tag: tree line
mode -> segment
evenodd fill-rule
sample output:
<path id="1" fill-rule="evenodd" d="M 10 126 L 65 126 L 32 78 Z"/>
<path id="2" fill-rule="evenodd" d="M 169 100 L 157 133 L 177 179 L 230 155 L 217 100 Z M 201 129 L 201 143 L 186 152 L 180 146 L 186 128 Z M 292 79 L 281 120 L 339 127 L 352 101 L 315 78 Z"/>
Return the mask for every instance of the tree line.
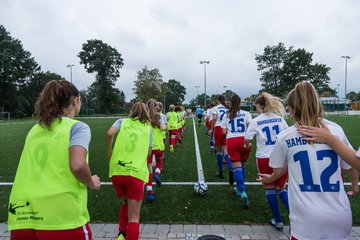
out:
<path id="1" fill-rule="evenodd" d="M 119 52 L 115 48 L 100 40 L 96 39 L 92 39 L 83 44 L 81 50 L 78 54 L 81 63 L 87 72 L 95 75 L 93 82 L 89 83 L 89 87 L 85 90 L 81 90 L 81 94 L 83 105 L 82 112 L 86 114 L 93 113 L 109 114 L 123 112 L 129 110 L 133 102 L 140 100 L 145 102 L 152 97 L 158 100 L 166 99 L 166 107 L 170 104 L 181 105 L 185 99 L 186 89 L 180 82 L 174 79 L 170 79 L 165 83 L 159 69 L 148 69 L 146 66 L 137 72 L 137 77 L 134 81 L 133 91 L 135 96 L 129 103 L 125 102 L 125 96 L 124 92 L 114 86 L 120 75 L 120 70 L 124 65 L 124 60 Z M 29 51 L 25 50 L 20 40 L 13 38 L 3 25 L 0 25 L 0 112 L 10 112 L 13 117 L 22 117 L 31 116 L 34 112 L 34 105 L 39 94 L 48 81 L 56 79 L 59 80 L 66 79 L 58 73 L 41 70 L 41 65 L 36 62 Z"/>
<path id="2" fill-rule="evenodd" d="M 89 83 L 89 87 L 81 92 L 83 104 L 83 113 L 92 112 L 106 114 L 117 113 L 127 111 L 135 101 L 146 101 L 151 98 L 165 103 L 165 110 L 170 104 L 182 105 L 185 99 L 186 89 L 177 79 L 170 79 L 165 82 L 158 68 L 150 69 L 145 66 L 139 70 L 132 89 L 135 96 L 130 102 L 126 102 L 124 92 L 114 86 L 120 75 L 120 70 L 124 65 L 124 59 L 117 49 L 98 39 L 92 39 L 83 44 L 78 56 L 81 64 L 87 72 L 95 75 L 93 81 Z M 61 75 L 54 72 L 44 71 L 31 55 L 32 54 L 24 49 L 20 40 L 13 38 L 3 25 L 0 25 L 0 112 L 8 111 L 15 117 L 31 116 L 34 111 L 33 107 L 38 95 L 47 82 L 54 79 L 65 79 Z M 313 54 L 303 49 L 296 49 L 292 46 L 287 47 L 281 42 L 273 46 L 265 46 L 263 54 L 255 54 L 255 59 L 260 75 L 261 89 L 244 100 L 253 101 L 260 92 L 268 92 L 282 98 L 300 81 L 309 80 L 316 88 L 320 96 L 336 96 L 337 92 L 329 86 L 330 80 L 329 73 L 331 69 L 324 64 L 313 63 Z M 187 104 L 191 106 L 204 105 L 205 95 L 200 93 Z M 360 93 L 351 92 L 346 96 L 353 101 L 360 101 Z M 207 102 L 214 102 L 219 94 L 206 95 Z M 228 99 L 235 93 L 231 90 L 227 90 L 222 93 Z"/>

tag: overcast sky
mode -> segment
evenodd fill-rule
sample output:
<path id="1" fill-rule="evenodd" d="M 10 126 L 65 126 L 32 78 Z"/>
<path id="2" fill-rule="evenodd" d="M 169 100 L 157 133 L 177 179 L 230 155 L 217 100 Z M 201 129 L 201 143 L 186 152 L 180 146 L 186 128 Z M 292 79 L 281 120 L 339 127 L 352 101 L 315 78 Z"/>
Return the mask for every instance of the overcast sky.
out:
<path id="1" fill-rule="evenodd" d="M 134 97 L 132 90 L 138 71 L 146 65 L 150 68 L 158 68 L 163 76 L 163 80 L 176 79 L 187 89 L 185 102 L 190 101 L 197 93 L 196 85 L 200 86 L 199 93 L 204 92 L 204 68 L 198 61 L 203 60 L 211 61 L 207 68 L 207 94 L 224 92 L 224 86 L 239 94 L 243 98 L 259 91 L 260 83 L 254 54 L 261 54 L 266 45 L 275 45 L 281 41 L 288 47 L 303 48 L 314 53 L 312 61 L 324 64 L 330 67 L 331 87 L 336 88 L 340 83 L 340 97 L 344 97 L 344 59 L 339 58 L 343 55 L 351 56 L 348 66 L 348 90 L 360 91 L 360 0 L 196 0 L 131 0 L 127 1 L 115 0 L 92 1 L 88 0 L 0 0 L 0 21 L 11 34 L 22 42 L 25 49 L 31 52 L 44 71 L 49 70 L 57 73 L 70 80 L 69 64 L 76 64 L 73 68 L 73 82 L 81 89 L 87 88 L 94 80 L 94 75 L 88 74 L 80 64 L 77 55 L 86 41 L 90 39 L 100 39 L 114 47 L 121 53 L 124 60 L 124 67 L 120 70 L 121 75 L 116 84 L 118 88 L 124 91 L 127 101 Z"/>

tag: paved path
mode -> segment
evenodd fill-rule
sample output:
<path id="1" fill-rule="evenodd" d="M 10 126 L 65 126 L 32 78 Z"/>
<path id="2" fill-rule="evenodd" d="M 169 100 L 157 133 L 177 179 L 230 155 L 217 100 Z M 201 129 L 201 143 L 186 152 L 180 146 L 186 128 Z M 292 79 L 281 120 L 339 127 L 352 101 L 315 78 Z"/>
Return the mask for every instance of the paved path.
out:
<path id="1" fill-rule="evenodd" d="M 162 240 L 178 240 L 182 239 L 187 240 L 195 240 L 201 236 L 211 234 L 221 236 L 228 240 L 240 240 L 244 239 L 265 240 L 287 240 L 289 229 L 287 225 L 282 232 L 275 230 L 272 226 L 266 225 L 201 225 L 179 224 L 141 224 L 141 231 L 140 240 L 153 240 L 157 239 Z M 118 231 L 117 228 L 117 224 L 106 224 L 100 223 L 98 224 L 91 224 L 91 228 L 93 233 L 93 240 L 116 240 Z M 7 230 L 7 225 L 3 223 L 0 223 L 0 240 L 9 240 L 9 233 Z M 360 240 L 360 227 L 353 227 L 351 240 Z"/>

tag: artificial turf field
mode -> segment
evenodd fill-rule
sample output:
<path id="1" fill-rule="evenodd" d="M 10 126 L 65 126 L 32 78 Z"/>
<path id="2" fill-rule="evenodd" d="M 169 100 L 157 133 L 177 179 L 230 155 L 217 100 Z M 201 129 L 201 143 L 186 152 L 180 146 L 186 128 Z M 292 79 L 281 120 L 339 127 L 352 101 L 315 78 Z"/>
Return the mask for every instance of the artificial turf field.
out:
<path id="1" fill-rule="evenodd" d="M 208 193 L 204 196 L 196 196 L 193 190 L 193 185 L 164 185 L 160 188 L 154 186 L 156 201 L 152 204 L 143 202 L 141 217 L 141 223 L 229 223 L 237 224 L 260 223 L 267 223 L 271 216 L 262 186 L 246 186 L 250 204 L 250 208 L 245 210 L 241 208 L 241 200 L 236 198 L 233 193 L 233 187 L 228 184 L 222 185 L 209 185 Z M 192 119 L 187 119 L 183 143 L 178 145 L 174 153 L 170 153 L 166 149 L 163 170 L 161 176 L 162 182 L 170 182 L 183 183 L 195 182 L 198 180 Z M 13 120 L 0 123 L 0 183 L 13 181 L 23 145 L 27 133 L 34 124 L 31 120 Z M 83 121 L 91 127 L 92 138 L 89 150 L 90 154 L 89 160 L 92 173 L 99 175 L 103 183 L 111 180 L 107 177 L 108 163 L 105 156 L 105 133 L 116 119 L 87 119 Z M 100 191 L 89 190 L 89 209 L 92 222 L 118 222 L 118 208 L 120 204 L 111 185 L 103 185 Z M 205 128 L 196 126 L 204 175 L 206 182 L 227 182 L 227 171 L 225 171 L 225 179 L 216 178 L 216 160 L 215 155 L 210 153 L 209 140 L 205 133 Z M 328 119 L 336 122 L 342 126 L 350 141 L 356 149 L 360 146 L 360 129 L 358 125 L 360 121 L 360 116 L 329 116 Z M 0 185 L 0 222 L 5 222 L 7 218 L 7 205 L 11 186 Z M 246 166 L 246 182 L 255 182 L 257 172 L 255 162 L 255 152 L 256 144 L 253 144 L 253 149 Z M 360 194 L 350 198 L 353 215 L 353 224 L 360 225 Z M 279 200 L 284 222 L 288 223 L 285 210 Z"/>

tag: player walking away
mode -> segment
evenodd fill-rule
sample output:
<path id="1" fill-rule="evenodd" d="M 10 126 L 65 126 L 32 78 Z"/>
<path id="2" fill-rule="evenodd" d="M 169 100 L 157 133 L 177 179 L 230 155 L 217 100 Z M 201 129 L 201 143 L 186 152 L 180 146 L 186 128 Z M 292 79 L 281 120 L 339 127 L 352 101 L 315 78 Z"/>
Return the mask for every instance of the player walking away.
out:
<path id="1" fill-rule="evenodd" d="M 166 116 L 167 116 L 167 128 L 169 132 L 169 136 L 170 152 L 174 152 L 174 148 L 176 144 L 177 131 L 178 127 L 178 121 L 179 121 L 177 113 L 175 111 L 175 107 L 174 105 L 170 105 L 169 107 L 169 111 Z"/>
<path id="2" fill-rule="evenodd" d="M 259 174 L 270 174 L 274 171 L 269 165 L 269 160 L 270 154 L 273 150 L 274 146 L 277 141 L 277 134 L 289 127 L 283 117 L 285 113 L 285 110 L 282 101 L 278 98 L 267 93 L 263 93 L 255 99 L 256 110 L 260 115 L 252 120 L 251 120 L 247 131 L 245 135 L 246 143 L 246 147 L 250 146 L 252 140 L 256 135 L 257 142 L 256 157 L 256 161 Z M 287 210 L 289 209 L 288 204 L 288 194 L 285 186 L 287 179 L 287 174 L 286 170 L 281 177 L 275 181 L 263 184 L 267 200 L 273 216 L 269 223 L 279 230 L 283 229 L 283 225 L 276 195 L 276 190 L 279 197 L 285 206 Z"/>
<path id="3" fill-rule="evenodd" d="M 139 237 L 139 225 L 140 211 L 143 198 L 144 184 L 148 182 L 149 176 L 149 171 L 147 167 L 147 157 L 151 154 L 152 138 L 152 131 L 149 122 L 149 113 L 148 108 L 143 102 L 136 102 L 133 106 L 127 119 L 118 119 L 108 131 L 106 137 L 107 157 L 110 161 L 109 168 L 109 175 L 112 179 L 112 182 L 117 194 L 118 198 L 123 201 L 119 211 L 119 234 L 118 239 L 137 240 Z M 112 148 L 114 137 L 117 134 L 116 140 L 113 149 Z"/>
<path id="4" fill-rule="evenodd" d="M 89 227 L 89 214 L 87 208 L 87 187 L 98 190 L 100 186 L 100 180 L 97 175 L 92 176 L 87 162 L 88 156 L 88 148 L 91 137 L 90 129 L 86 124 L 73 119 L 79 113 L 81 106 L 80 93 L 72 83 L 64 80 L 53 80 L 48 82 L 40 94 L 35 105 L 35 111 L 39 121 L 28 133 L 17 170 L 9 201 L 8 226 L 11 240 L 35 240 L 50 239 L 54 240 L 73 239 L 92 239 L 92 233 Z"/>
<path id="5" fill-rule="evenodd" d="M 153 203 L 155 199 L 154 192 L 152 188 L 152 181 L 154 176 L 156 183 L 160 188 L 162 184 L 160 177 L 160 173 L 162 168 L 162 160 L 163 154 L 165 147 L 163 139 L 163 133 L 166 129 L 166 125 L 160 115 L 156 111 L 156 107 L 157 101 L 154 99 L 149 99 L 147 103 L 149 110 L 150 121 L 152 128 L 152 151 L 150 155 L 147 159 L 148 168 L 149 172 L 149 179 L 147 185 L 147 202 Z M 154 175 L 153 174 L 153 168 L 152 164 L 153 156 L 154 156 L 158 166 Z"/>
<path id="6" fill-rule="evenodd" d="M 223 118 L 229 107 L 225 102 L 225 98 L 223 95 L 219 95 L 218 100 L 217 99 L 218 105 L 213 108 L 212 111 L 213 121 L 212 119 L 211 128 L 209 134 L 214 136 L 215 142 L 215 147 L 217 152 L 216 154 L 218 169 L 217 177 L 222 178 L 224 178 L 223 173 L 223 157 L 224 157 L 226 162 L 229 162 L 229 158 L 227 153 L 226 155 L 226 136 L 223 132 L 221 127 L 221 123 Z M 223 155 L 224 152 L 224 156 Z"/>
<path id="7" fill-rule="evenodd" d="M 214 136 L 209 134 L 209 131 L 211 128 L 212 121 L 213 117 L 212 113 L 212 109 L 215 105 L 212 103 L 208 105 L 205 116 L 206 118 L 206 134 L 210 136 L 210 141 L 209 141 L 211 153 L 215 153 L 215 148 L 214 150 L 215 142 L 213 137 Z"/>
<path id="8" fill-rule="evenodd" d="M 249 124 L 251 119 L 252 119 L 250 113 L 240 109 L 241 98 L 237 95 L 233 95 L 230 100 L 231 106 L 229 110 L 224 116 L 221 125 L 224 134 L 226 134 L 226 146 L 230 161 L 228 162 L 229 168 L 229 183 L 233 185 L 235 177 L 236 185 L 236 195 L 242 199 L 242 208 L 248 208 L 249 203 L 247 195 L 245 191 L 245 183 L 244 185 L 245 178 L 244 174 L 245 170 L 245 163 L 247 160 L 251 150 L 251 148 L 245 148 L 245 133 Z"/>
<path id="9" fill-rule="evenodd" d="M 298 125 L 305 125 L 313 127 L 320 127 L 319 119 L 322 115 L 322 109 L 319 97 L 313 85 L 309 82 L 300 82 L 295 86 L 294 90 L 290 92 L 287 98 L 287 103 L 289 107 L 289 111 L 294 125 L 280 133 L 270 157 L 270 165 L 274 170 L 273 174 L 261 174 L 260 177 L 262 181 L 266 183 L 274 181 L 288 169 L 289 177 L 290 221 L 292 239 L 349 239 L 352 229 L 352 215 L 349 200 L 345 192 L 341 175 L 341 168 L 350 169 L 349 165 L 341 159 L 329 145 L 318 142 L 307 142 L 297 130 Z M 342 130 L 336 126 L 328 125 L 329 130 L 340 139 L 343 143 L 346 143 L 345 136 Z"/>
<path id="10" fill-rule="evenodd" d="M 198 126 L 200 127 L 202 123 L 203 113 L 204 113 L 204 109 L 201 108 L 200 105 L 197 105 L 197 109 L 196 109 L 195 113 L 198 119 Z"/>
<path id="11" fill-rule="evenodd" d="M 156 110 L 157 112 L 160 116 L 162 120 L 165 124 L 166 130 L 164 131 L 162 131 L 163 137 L 164 147 L 166 146 L 165 144 L 167 133 L 167 119 L 165 115 L 163 113 L 162 115 L 163 105 L 161 102 L 157 102 L 156 106 Z M 163 152 L 163 156 L 161 161 L 156 161 L 156 168 L 155 173 L 159 167 L 160 172 L 161 170 L 162 172 L 162 163 L 165 157 L 165 149 Z"/>
<path id="12" fill-rule="evenodd" d="M 176 138 L 178 142 L 179 141 L 180 145 L 182 143 L 182 139 L 184 127 L 184 124 L 183 126 L 185 119 L 186 114 L 187 113 L 183 114 L 183 108 L 180 106 L 176 106 L 175 109 L 175 111 L 177 115 L 178 121 L 177 134 Z"/>

